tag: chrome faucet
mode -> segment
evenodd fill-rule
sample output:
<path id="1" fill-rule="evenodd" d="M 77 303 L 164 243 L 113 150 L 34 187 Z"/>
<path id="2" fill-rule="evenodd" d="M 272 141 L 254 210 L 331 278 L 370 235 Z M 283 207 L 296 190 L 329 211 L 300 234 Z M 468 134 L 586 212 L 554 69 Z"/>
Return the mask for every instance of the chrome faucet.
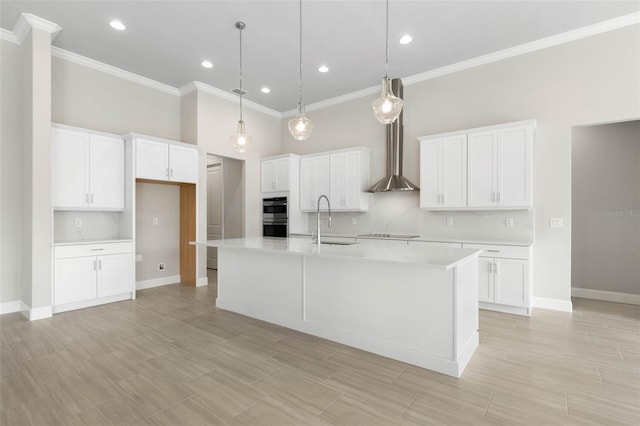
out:
<path id="1" fill-rule="evenodd" d="M 323 194 L 319 196 L 317 203 L 317 229 L 316 240 L 319 247 L 321 245 L 320 228 L 320 202 L 322 198 L 326 199 L 328 207 L 329 218 L 328 219 L 328 226 L 331 227 L 331 213 L 330 202 L 327 196 Z"/>

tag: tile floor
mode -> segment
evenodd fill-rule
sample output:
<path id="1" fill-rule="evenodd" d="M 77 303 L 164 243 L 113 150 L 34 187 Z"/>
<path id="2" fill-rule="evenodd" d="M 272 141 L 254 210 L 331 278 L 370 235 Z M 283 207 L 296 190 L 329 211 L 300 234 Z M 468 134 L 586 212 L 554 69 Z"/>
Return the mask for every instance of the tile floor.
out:
<path id="1" fill-rule="evenodd" d="M 61 314 L 49 319 L 29 323 L 19 313 L 0 316 L 0 425 L 197 425 L 220 424 L 268 425 L 336 424 L 341 425 L 445 424 L 449 425 L 516 424 L 542 425 L 567 424 L 640 424 L 640 307 L 575 298 L 573 314 L 536 309 L 530 318 L 485 311 L 480 312 L 481 344 L 460 380 L 214 308 L 215 275 L 211 274 L 212 285 L 198 289 L 173 285 L 138 292 L 138 299 Z"/>

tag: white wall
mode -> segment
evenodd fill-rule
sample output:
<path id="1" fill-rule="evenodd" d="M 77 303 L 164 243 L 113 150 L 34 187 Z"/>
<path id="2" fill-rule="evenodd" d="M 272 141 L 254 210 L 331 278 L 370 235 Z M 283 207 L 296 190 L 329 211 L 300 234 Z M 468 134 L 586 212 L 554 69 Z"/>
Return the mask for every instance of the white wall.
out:
<path id="1" fill-rule="evenodd" d="M 640 294 L 640 120 L 631 122 L 573 128 L 572 136 L 572 286 L 578 288 L 623 293 Z"/>
<path id="2" fill-rule="evenodd" d="M 574 125 L 615 121 L 640 117 L 640 64 L 639 55 L 640 25 L 635 25 L 583 39 L 405 86 L 405 136 L 404 155 L 405 175 L 414 182 L 419 182 L 418 145 L 415 137 L 443 132 L 526 119 L 537 119 L 534 153 L 534 192 L 535 218 L 520 218 L 523 228 L 534 227 L 534 295 L 540 304 L 545 301 L 539 298 L 551 299 L 566 307 L 570 301 L 571 287 L 571 129 Z M 359 145 L 369 146 L 372 151 L 372 182 L 383 176 L 385 164 L 385 149 L 384 128 L 373 119 L 370 103 L 376 96 L 369 96 L 308 113 L 316 128 L 307 142 L 296 142 L 288 134 L 285 119 L 282 123 L 283 144 L 281 152 L 308 153 Z M 448 230 L 443 223 L 441 214 L 415 214 L 408 215 L 416 231 L 429 230 L 437 235 L 457 232 L 454 227 Z M 503 213 L 497 213 L 493 216 L 478 215 L 478 219 L 465 215 L 465 226 L 487 227 L 481 232 L 490 236 L 505 233 L 499 220 Z M 410 230 L 402 214 L 397 220 L 375 204 L 369 213 L 369 223 L 382 223 L 393 229 Z M 395 210 L 410 211 L 417 208 L 417 196 L 410 196 L 403 200 L 399 195 L 394 200 Z M 566 226 L 562 229 L 550 229 L 549 217 L 562 217 Z M 380 199 L 388 194 L 376 194 L 375 198 Z M 380 203 L 381 207 L 393 203 L 385 201 Z"/>
<path id="3" fill-rule="evenodd" d="M 244 161 L 244 183 L 244 235 L 248 237 L 261 235 L 260 158 L 278 153 L 281 148 L 281 119 L 244 107 L 244 118 L 247 132 L 253 137 L 253 146 L 248 152 L 241 154 L 233 151 L 230 140 L 231 135 L 235 133 L 239 116 L 238 104 L 199 90 L 196 96 L 191 95 L 190 100 L 197 103 L 197 108 L 186 108 L 183 95 L 183 134 L 189 134 L 193 125 L 197 126 L 197 144 L 201 152 Z M 206 155 L 201 155 L 198 202 L 200 222 L 198 230 L 198 241 L 206 241 Z M 200 247 L 198 255 L 200 259 L 198 277 L 206 277 L 206 248 Z M 194 111 L 198 114 L 196 118 L 191 117 Z"/>
<path id="4" fill-rule="evenodd" d="M 12 302 L 21 300 L 22 252 L 22 204 L 21 187 L 18 183 L 16 177 L 21 177 L 22 161 L 22 82 L 21 49 L 19 45 L 0 39 L 0 200 L 0 303 Z"/>
<path id="5" fill-rule="evenodd" d="M 145 183 L 136 183 L 136 254 L 142 255 L 142 261 L 136 263 L 136 281 L 141 281 L 180 275 L 180 186 L 172 185 Z M 165 263 L 165 271 L 158 271 L 158 263 Z M 158 225 L 153 225 L 153 218 L 158 218 Z"/>

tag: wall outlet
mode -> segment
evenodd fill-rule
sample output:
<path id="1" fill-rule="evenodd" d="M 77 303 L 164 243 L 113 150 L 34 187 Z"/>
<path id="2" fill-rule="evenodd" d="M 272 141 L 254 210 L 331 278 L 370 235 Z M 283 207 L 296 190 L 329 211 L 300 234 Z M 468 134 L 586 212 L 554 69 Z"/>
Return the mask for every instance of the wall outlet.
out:
<path id="1" fill-rule="evenodd" d="M 158 270 L 160 271 L 164 271 L 165 269 L 165 264 L 163 263 L 159 263 L 158 266 Z"/>
<path id="2" fill-rule="evenodd" d="M 153 225 L 156 226 L 159 224 L 159 219 L 158 217 L 154 217 L 152 220 Z"/>
<path id="3" fill-rule="evenodd" d="M 351 225 L 356 225 L 357 222 L 356 217 L 352 217 L 351 223 L 353 224 Z"/>
<path id="4" fill-rule="evenodd" d="M 75 219 L 75 227 L 79 228 L 80 227 L 82 226 L 82 220 L 78 218 L 79 219 Z"/>
<path id="5" fill-rule="evenodd" d="M 454 222 L 454 221 L 453 217 L 447 217 L 446 220 L 446 225 L 448 226 L 452 226 Z"/>
<path id="6" fill-rule="evenodd" d="M 505 227 L 512 228 L 514 225 L 514 219 L 510 217 L 506 217 L 508 218 L 505 218 Z"/>
<path id="7" fill-rule="evenodd" d="M 136 262 L 142 262 L 143 258 L 142 254 L 138 254 L 137 256 L 136 254 Z"/>
<path id="8" fill-rule="evenodd" d="M 550 218 L 550 227 L 553 228 L 563 228 L 563 218 Z"/>

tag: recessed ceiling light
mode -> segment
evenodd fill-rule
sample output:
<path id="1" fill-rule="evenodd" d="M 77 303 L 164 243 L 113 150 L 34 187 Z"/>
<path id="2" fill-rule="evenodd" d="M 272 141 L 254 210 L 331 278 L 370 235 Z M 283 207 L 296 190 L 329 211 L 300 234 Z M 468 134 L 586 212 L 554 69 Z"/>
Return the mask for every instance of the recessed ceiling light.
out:
<path id="1" fill-rule="evenodd" d="M 399 43 L 405 45 L 411 43 L 413 39 L 411 35 L 405 34 L 407 35 L 403 35 L 399 40 Z"/>
<path id="2" fill-rule="evenodd" d="M 201 62 L 201 65 L 205 68 L 209 68 L 207 69 L 213 68 L 213 63 L 211 61 L 205 60 Z"/>
<path id="3" fill-rule="evenodd" d="M 261 88 L 261 92 L 266 94 L 270 93 L 271 90 L 267 87 L 266 86 Z"/>
<path id="4" fill-rule="evenodd" d="M 114 29 L 121 31 L 125 30 L 126 28 L 126 26 L 119 20 L 113 20 L 110 22 L 110 26 Z"/>
<path id="5" fill-rule="evenodd" d="M 329 71 L 329 68 L 325 65 L 323 65 L 318 68 L 318 72 L 325 73 Z"/>

